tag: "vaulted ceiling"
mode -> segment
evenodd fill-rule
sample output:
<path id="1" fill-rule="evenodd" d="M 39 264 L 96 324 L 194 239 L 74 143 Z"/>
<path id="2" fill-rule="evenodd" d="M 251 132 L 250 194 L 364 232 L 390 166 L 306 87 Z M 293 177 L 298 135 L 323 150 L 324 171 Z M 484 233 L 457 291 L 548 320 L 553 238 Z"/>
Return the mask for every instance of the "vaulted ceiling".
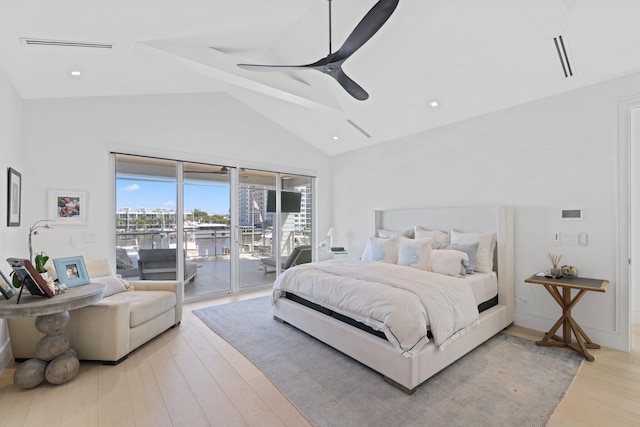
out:
<path id="1" fill-rule="evenodd" d="M 23 99 L 194 93 L 224 91 L 330 155 L 353 150 L 640 71 L 640 0 L 402 0 L 383 28 L 343 64 L 345 72 L 371 95 L 366 101 L 358 101 L 347 94 L 331 77 L 313 70 L 264 74 L 238 68 L 237 63 L 302 64 L 316 61 L 329 53 L 328 0 L 115 0 L 100 2 L 89 0 L 1 0 L 0 5 L 0 65 Z M 337 50 L 376 0 L 332 0 L 332 46 Z M 25 39 L 102 43 L 112 47 L 74 47 L 28 44 Z M 567 55 L 572 71 L 566 78 L 558 51 Z M 73 69 L 81 72 L 81 76 L 71 76 Z"/>

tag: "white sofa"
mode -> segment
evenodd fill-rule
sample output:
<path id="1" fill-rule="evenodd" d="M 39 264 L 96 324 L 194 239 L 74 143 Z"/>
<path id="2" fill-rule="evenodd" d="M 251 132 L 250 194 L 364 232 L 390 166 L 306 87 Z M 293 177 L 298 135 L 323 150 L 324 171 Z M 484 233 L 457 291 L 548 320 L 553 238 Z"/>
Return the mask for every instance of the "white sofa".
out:
<path id="1" fill-rule="evenodd" d="M 104 298 L 94 305 L 70 311 L 70 319 L 63 333 L 70 339 L 71 348 L 75 349 L 79 359 L 99 361 L 116 364 L 125 358 L 129 353 L 163 332 L 181 322 L 184 291 L 182 281 L 128 281 L 131 287 L 128 291 L 121 280 L 113 272 L 111 265 L 107 259 L 86 261 L 87 271 L 92 283 L 102 283 L 106 285 Z M 33 318 L 12 318 L 7 321 L 14 358 L 21 360 L 35 357 L 35 346 L 43 334 L 36 330 Z M 50 268 L 49 273 L 55 275 L 55 270 Z"/>

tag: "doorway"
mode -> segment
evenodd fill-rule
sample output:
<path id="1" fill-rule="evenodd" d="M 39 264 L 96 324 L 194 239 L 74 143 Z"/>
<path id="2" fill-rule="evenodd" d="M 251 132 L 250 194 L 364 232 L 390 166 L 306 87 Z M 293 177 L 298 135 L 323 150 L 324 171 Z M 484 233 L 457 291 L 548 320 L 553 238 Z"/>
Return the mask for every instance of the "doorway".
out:
<path id="1" fill-rule="evenodd" d="M 620 321 L 621 335 L 625 337 L 628 351 L 632 348 L 633 333 L 633 325 L 640 324 L 640 261 L 636 255 L 640 253 L 640 104 L 640 97 L 619 102 L 618 113 L 619 120 L 618 127 L 618 170 L 619 176 L 618 187 L 619 225 L 618 268 L 617 283 L 628 283 L 628 287 L 620 286 Z"/>

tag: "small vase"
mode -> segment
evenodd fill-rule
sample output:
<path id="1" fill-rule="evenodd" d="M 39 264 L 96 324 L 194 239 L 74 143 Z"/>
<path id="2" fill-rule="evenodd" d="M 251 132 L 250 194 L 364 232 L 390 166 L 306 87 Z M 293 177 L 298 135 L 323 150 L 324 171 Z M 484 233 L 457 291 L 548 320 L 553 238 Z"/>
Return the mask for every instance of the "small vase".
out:
<path id="1" fill-rule="evenodd" d="M 550 274 L 555 277 L 559 277 L 563 274 L 561 274 L 561 269 L 557 268 L 554 268 L 550 269 Z"/>

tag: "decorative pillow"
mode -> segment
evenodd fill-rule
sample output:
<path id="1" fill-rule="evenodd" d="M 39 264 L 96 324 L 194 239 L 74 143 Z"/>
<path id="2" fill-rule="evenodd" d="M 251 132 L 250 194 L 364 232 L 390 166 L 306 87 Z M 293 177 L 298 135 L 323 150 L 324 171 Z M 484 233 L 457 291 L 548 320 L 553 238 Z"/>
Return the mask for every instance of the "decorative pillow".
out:
<path id="1" fill-rule="evenodd" d="M 451 230 L 451 243 L 464 244 L 479 243 L 479 245 L 476 256 L 476 260 L 475 271 L 485 273 L 491 273 L 493 270 L 493 258 L 496 245 L 496 237 L 495 233 L 467 233 L 459 232 L 455 230 Z"/>
<path id="2" fill-rule="evenodd" d="M 415 239 L 429 238 L 433 238 L 434 242 L 432 246 L 434 249 L 439 248 L 450 243 L 450 237 L 448 232 L 441 231 L 435 230 L 429 230 L 421 226 L 414 226 L 414 235 Z"/>
<path id="3" fill-rule="evenodd" d="M 420 239 L 411 239 L 403 237 L 399 237 L 399 242 L 398 259 L 397 264 L 401 265 L 405 265 L 423 270 L 430 271 L 431 255 L 431 246 L 434 240 L 430 238 Z"/>
<path id="4" fill-rule="evenodd" d="M 376 236 L 382 238 L 389 238 L 398 236 L 399 237 L 404 237 L 412 239 L 414 237 L 414 233 L 413 229 L 411 229 L 403 231 L 397 231 L 381 229 L 377 229 L 379 230 L 376 230 Z"/>
<path id="5" fill-rule="evenodd" d="M 441 274 L 457 277 L 463 277 L 466 273 L 468 261 L 468 257 L 466 253 L 455 250 L 444 249 L 438 250 L 435 249 L 431 251 L 431 271 Z"/>
<path id="6" fill-rule="evenodd" d="M 395 264 L 397 262 L 398 252 L 398 237 L 394 237 L 386 239 L 375 237 L 370 237 L 368 245 L 369 249 L 368 260 L 375 261 L 381 261 Z"/>
<path id="7" fill-rule="evenodd" d="M 127 291 L 124 283 L 117 276 L 113 275 L 111 276 L 106 276 L 91 278 L 91 283 L 100 284 L 106 285 L 103 292 L 103 298 L 113 295 L 118 293 Z"/>
<path id="8" fill-rule="evenodd" d="M 466 272 L 467 274 L 471 274 L 474 272 L 476 264 L 476 255 L 478 250 L 479 244 L 478 242 L 470 244 L 459 244 L 453 243 L 446 246 L 441 249 L 446 249 L 457 250 L 463 252 L 467 254 L 469 260 Z"/>

